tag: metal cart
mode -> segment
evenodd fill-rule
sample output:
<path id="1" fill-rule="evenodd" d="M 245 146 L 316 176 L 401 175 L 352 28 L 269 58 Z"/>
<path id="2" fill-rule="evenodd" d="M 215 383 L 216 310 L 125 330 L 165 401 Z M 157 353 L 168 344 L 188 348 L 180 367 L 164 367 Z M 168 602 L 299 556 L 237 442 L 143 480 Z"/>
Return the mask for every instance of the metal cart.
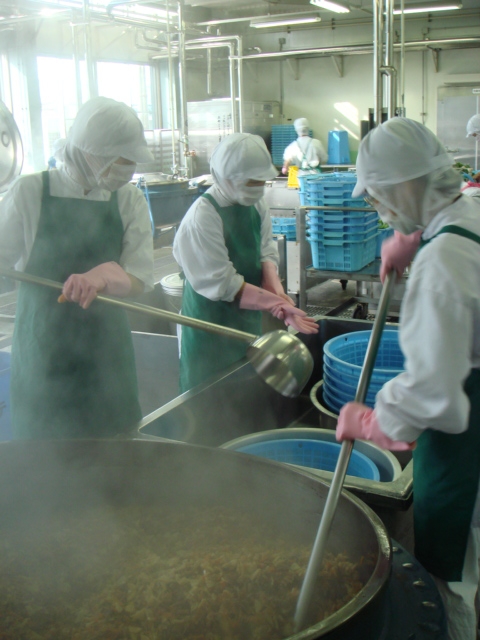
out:
<path id="1" fill-rule="evenodd" d="M 349 280 L 356 282 L 356 295 L 343 302 L 341 306 L 331 311 L 328 315 L 334 315 L 357 302 L 357 306 L 354 312 L 354 318 L 364 319 L 368 316 L 369 306 L 378 304 L 379 293 L 375 295 L 373 284 L 380 285 L 380 268 L 381 262 L 378 258 L 360 270 L 352 272 L 329 270 L 319 270 L 310 265 L 310 250 L 306 235 L 306 215 L 309 210 L 326 211 L 376 211 L 369 207 L 312 206 L 301 206 L 295 210 L 296 219 L 297 241 L 299 245 L 300 280 L 299 293 L 299 307 L 307 312 L 307 290 L 312 287 L 328 279 L 333 280 L 339 279 L 344 289 Z M 398 293 L 400 287 L 405 287 L 406 275 L 399 280 L 395 289 Z M 399 301 L 395 293 L 393 299 Z"/>

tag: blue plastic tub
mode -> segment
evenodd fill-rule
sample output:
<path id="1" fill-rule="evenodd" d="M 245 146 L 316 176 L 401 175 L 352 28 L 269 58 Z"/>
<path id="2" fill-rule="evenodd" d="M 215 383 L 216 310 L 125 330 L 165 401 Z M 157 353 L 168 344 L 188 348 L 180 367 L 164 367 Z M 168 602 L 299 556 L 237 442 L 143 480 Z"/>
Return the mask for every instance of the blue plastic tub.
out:
<path id="1" fill-rule="evenodd" d="M 328 164 L 350 164 L 350 156 L 348 135 L 348 131 L 342 131 L 334 130 L 328 132 Z"/>
<path id="2" fill-rule="evenodd" d="M 329 239 L 325 239 L 321 242 L 317 240 L 310 240 L 313 267 L 317 269 L 343 271 L 358 271 L 370 263 L 375 259 L 376 239 L 376 233 L 371 236 L 361 240 L 346 242 Z"/>
<path id="3" fill-rule="evenodd" d="M 0 352 L 0 441 L 11 440 L 12 438 L 10 402 L 10 353 L 6 352 Z"/>
<path id="4" fill-rule="evenodd" d="M 335 443 L 304 439 L 278 439 L 249 444 L 235 450 L 277 461 L 305 467 L 330 471 L 334 471 L 340 451 L 340 445 Z M 372 460 L 357 451 L 353 450 L 347 471 L 348 475 L 374 480 L 379 480 L 380 476 L 378 468 Z"/>
<path id="5" fill-rule="evenodd" d="M 362 368 L 371 331 L 360 331 L 340 335 L 326 342 L 324 346 L 324 357 L 328 359 L 328 363 L 336 370 L 355 376 L 359 376 Z M 377 381 L 387 381 L 404 371 L 404 357 L 399 344 L 398 331 L 385 330 L 382 335 L 372 376 Z"/>

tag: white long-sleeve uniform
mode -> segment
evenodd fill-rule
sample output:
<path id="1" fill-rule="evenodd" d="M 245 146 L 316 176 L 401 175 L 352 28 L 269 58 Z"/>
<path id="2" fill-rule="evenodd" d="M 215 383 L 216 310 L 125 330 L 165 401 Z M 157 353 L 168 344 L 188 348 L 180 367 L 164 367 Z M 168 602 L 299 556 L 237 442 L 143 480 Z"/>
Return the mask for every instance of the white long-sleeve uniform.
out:
<path id="1" fill-rule="evenodd" d="M 461 433 L 467 429 L 470 404 L 462 387 L 472 368 L 480 368 L 480 246 L 471 240 L 451 234 L 443 234 L 420 250 L 413 263 L 401 309 L 400 344 L 405 357 L 405 371 L 385 385 L 376 396 L 376 413 L 382 431 L 393 439 L 410 442 L 415 441 L 426 428 L 431 428 L 448 433 Z M 446 225 L 460 226 L 480 236 L 480 203 L 477 198 L 462 197 L 436 215 L 424 232 L 423 237 L 429 240 Z"/>
<path id="2" fill-rule="evenodd" d="M 316 167 L 327 162 L 328 156 L 319 140 L 308 136 L 301 136 L 285 148 L 283 157 L 285 162 L 296 165 L 304 169 Z M 302 164 L 305 156 L 306 163 L 307 167 Z"/>
<path id="3" fill-rule="evenodd" d="M 176 235 L 173 247 L 173 255 L 193 288 L 198 293 L 213 301 L 233 301 L 244 281 L 243 275 L 237 272 L 229 258 L 224 238 L 222 219 L 214 207 L 206 198 L 200 197 L 193 204 L 183 219 Z M 261 219 L 261 262 L 269 261 L 278 266 L 278 252 L 272 236 L 271 220 L 263 199 L 255 205 Z M 223 195 L 216 184 L 206 191 L 211 195 L 220 207 L 231 206 L 231 202 Z"/>
<path id="4" fill-rule="evenodd" d="M 27 264 L 36 236 L 41 209 L 42 189 L 42 173 L 37 173 L 19 177 L 11 186 L 0 203 L 0 265 L 5 268 L 12 268 L 16 265 L 18 269 L 23 270 Z M 118 207 L 124 230 L 122 251 L 119 263 L 126 272 L 140 280 L 145 285 L 145 291 L 151 291 L 153 287 L 153 242 L 148 207 L 142 192 L 130 183 L 118 189 Z M 109 191 L 96 188 L 84 196 L 84 188 L 70 178 L 63 168 L 49 172 L 51 196 L 73 198 L 97 201 L 108 201 L 112 195 Z"/>

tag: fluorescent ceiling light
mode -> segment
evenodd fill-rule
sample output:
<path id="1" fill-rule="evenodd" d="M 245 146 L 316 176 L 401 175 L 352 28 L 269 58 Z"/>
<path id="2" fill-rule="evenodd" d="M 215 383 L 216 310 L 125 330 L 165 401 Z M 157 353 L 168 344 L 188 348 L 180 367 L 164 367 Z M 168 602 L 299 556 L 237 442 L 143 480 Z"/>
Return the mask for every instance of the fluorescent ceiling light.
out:
<path id="1" fill-rule="evenodd" d="M 461 9 L 462 7 L 462 3 L 448 3 L 430 4 L 416 5 L 404 5 L 404 14 L 415 13 L 428 13 L 438 11 L 443 11 Z M 401 8 L 396 8 L 393 13 L 397 15 L 402 13 Z"/>
<path id="2" fill-rule="evenodd" d="M 265 28 L 279 26 L 285 26 L 301 24 L 314 23 L 320 22 L 321 18 L 317 15 L 310 15 L 289 17 L 279 15 L 270 19 L 262 19 L 256 20 L 252 19 L 250 22 L 250 26 L 256 28 Z"/>
<path id="3" fill-rule="evenodd" d="M 317 6 L 324 9 L 338 13 L 347 13 L 351 10 L 347 7 L 332 1 L 328 0 L 310 0 L 310 4 Z"/>

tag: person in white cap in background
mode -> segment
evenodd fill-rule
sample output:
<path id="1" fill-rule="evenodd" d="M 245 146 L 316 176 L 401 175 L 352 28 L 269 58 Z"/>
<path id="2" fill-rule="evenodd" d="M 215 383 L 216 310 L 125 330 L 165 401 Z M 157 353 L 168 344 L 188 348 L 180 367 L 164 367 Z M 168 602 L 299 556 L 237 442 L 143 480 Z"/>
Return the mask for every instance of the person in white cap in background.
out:
<path id="1" fill-rule="evenodd" d="M 151 161 L 141 122 L 129 106 L 101 96 L 89 101 L 81 107 L 68 135 L 64 149 L 64 164 L 58 170 L 22 176 L 13 183 L 0 204 L 0 264 L 5 268 L 15 267 L 32 275 L 64 283 L 62 299 L 77 304 L 58 304 L 56 289 L 21 282 L 19 286 L 12 352 L 11 379 L 12 428 L 15 438 L 53 438 L 110 437 L 133 429 L 141 418 L 131 333 L 124 310 L 95 301 L 98 292 L 121 297 L 135 295 L 153 287 L 153 244 L 148 207 L 142 192 L 129 184 L 137 163 Z"/>
<path id="2" fill-rule="evenodd" d="M 469 196 L 480 197 L 480 172 L 478 172 L 472 176 L 472 179 L 467 182 L 462 188 L 462 193 Z M 480 114 L 476 114 L 470 118 L 467 124 L 467 137 L 475 137 L 480 136 Z"/>
<path id="3" fill-rule="evenodd" d="M 294 121 L 294 128 L 299 138 L 287 146 L 284 152 L 283 161 L 282 173 L 287 174 L 289 165 L 294 165 L 299 167 L 298 176 L 314 173 L 319 171 L 319 165 L 327 163 L 328 157 L 321 142 L 317 139 L 309 137 L 309 124 L 307 118 L 299 118 Z"/>
<path id="4" fill-rule="evenodd" d="M 449 155 L 434 134 L 421 124 L 405 118 L 393 118 L 370 132 L 361 142 L 357 162 L 358 180 L 353 197 L 365 194 L 382 219 L 395 229 L 397 236 L 385 242 L 382 252 L 382 280 L 393 267 L 400 274 L 418 250 L 413 262 L 401 308 L 399 338 L 405 358 L 404 372 L 384 385 L 377 395 L 374 410 L 358 403 L 347 403 L 340 412 L 336 439 L 366 439 L 392 450 L 414 449 L 413 474 L 415 554 L 420 563 L 432 574 L 445 604 L 450 640 L 477 640 L 477 622 L 475 600 L 479 585 L 480 530 L 479 488 L 480 466 L 480 201 L 460 195 L 460 176 L 452 167 Z"/>
<path id="5" fill-rule="evenodd" d="M 213 151 L 210 164 L 214 185 L 195 201 L 183 219 L 174 240 L 173 254 L 185 276 L 181 314 L 259 335 L 262 328 L 261 311 L 267 311 L 298 331 L 316 334 L 318 327 L 314 320 L 295 307 L 293 302 L 285 293 L 277 272 L 278 254 L 272 235 L 271 221 L 263 199 L 265 181 L 275 178 L 277 173 L 263 139 L 256 135 L 237 133 L 225 137 Z M 187 327 L 182 327 L 180 339 L 180 387 L 183 392 L 197 385 L 245 356 L 247 348 L 245 343 Z"/>

